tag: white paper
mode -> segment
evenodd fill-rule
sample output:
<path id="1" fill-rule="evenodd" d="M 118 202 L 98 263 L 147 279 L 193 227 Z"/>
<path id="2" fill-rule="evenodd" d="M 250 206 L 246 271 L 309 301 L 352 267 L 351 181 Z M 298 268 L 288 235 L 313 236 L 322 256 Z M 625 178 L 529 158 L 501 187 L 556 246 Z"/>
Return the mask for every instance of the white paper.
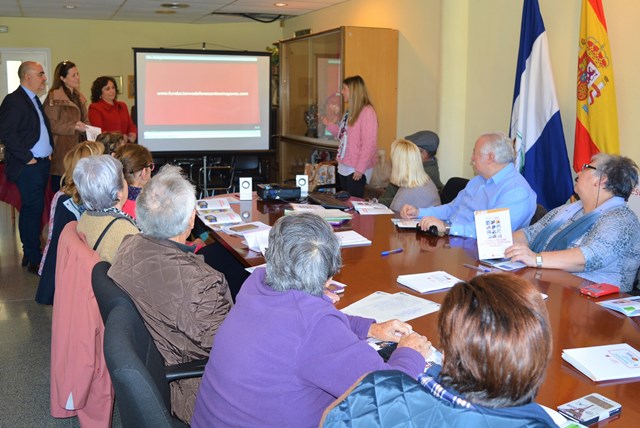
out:
<path id="1" fill-rule="evenodd" d="M 246 271 L 250 273 L 253 273 L 256 269 L 262 267 L 266 267 L 266 263 L 256 266 L 252 266 L 245 268 L 245 272 Z"/>
<path id="2" fill-rule="evenodd" d="M 97 137 L 101 134 L 102 131 L 100 127 L 97 127 L 85 124 L 85 127 L 86 137 L 88 141 L 96 141 Z"/>
<path id="3" fill-rule="evenodd" d="M 395 226 L 402 229 L 416 229 L 417 225 L 418 224 L 420 220 L 416 219 L 401 219 L 393 218 L 395 219 L 391 219 Z"/>
<path id="4" fill-rule="evenodd" d="M 238 214 L 231 210 L 223 211 L 225 210 L 203 210 L 198 213 L 199 218 L 208 226 L 228 224 L 231 223 L 238 223 L 242 222 L 242 218 Z"/>
<path id="5" fill-rule="evenodd" d="M 496 209 L 480 211 L 475 211 L 475 221 L 479 258 L 480 260 L 501 258 L 505 258 L 505 250 L 513 244 L 509 209 L 505 208 L 500 208 Z"/>
<path id="6" fill-rule="evenodd" d="M 391 294 L 380 291 L 377 291 L 362 299 L 342 309 L 342 313 L 374 319 L 379 323 L 394 319 L 398 319 L 404 322 L 420 317 L 439 310 L 440 304 L 415 296 L 402 292 Z"/>
<path id="7" fill-rule="evenodd" d="M 232 235 L 241 236 L 245 236 L 250 233 L 253 233 L 265 230 L 268 231 L 271 229 L 271 226 L 265 224 L 259 221 L 251 222 L 234 225 L 228 225 L 221 228 L 224 232 Z"/>
<path id="8" fill-rule="evenodd" d="M 291 206 L 292 210 L 297 211 L 321 211 L 326 209 L 321 205 L 306 204 L 290 203 L 289 205 Z"/>
<path id="9" fill-rule="evenodd" d="M 366 238 L 358 233 L 352 230 L 344 231 L 335 232 L 335 234 L 338 238 L 341 247 L 352 246 L 356 246 L 371 245 L 371 241 Z"/>
<path id="10" fill-rule="evenodd" d="M 436 291 L 447 289 L 452 287 L 462 280 L 444 271 L 434 271 L 425 273 L 402 275 L 398 276 L 397 282 L 421 293 Z"/>
<path id="11" fill-rule="evenodd" d="M 257 252 L 264 254 L 264 250 L 268 247 L 268 241 L 269 229 L 265 230 L 261 230 L 253 233 L 247 233 L 244 235 L 247 245 L 252 251 Z"/>

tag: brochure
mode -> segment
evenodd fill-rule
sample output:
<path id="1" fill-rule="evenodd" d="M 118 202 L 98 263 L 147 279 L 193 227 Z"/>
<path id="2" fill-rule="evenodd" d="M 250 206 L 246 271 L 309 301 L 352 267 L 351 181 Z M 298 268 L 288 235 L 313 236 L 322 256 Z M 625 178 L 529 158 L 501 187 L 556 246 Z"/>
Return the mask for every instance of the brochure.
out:
<path id="1" fill-rule="evenodd" d="M 443 271 L 436 271 L 432 272 L 404 275 L 398 275 L 397 282 L 410 288 L 418 292 L 422 293 L 445 290 L 452 287 L 459 282 L 461 282 L 461 280 L 454 276 Z"/>
<path id="2" fill-rule="evenodd" d="M 629 317 L 640 316 L 640 296 L 632 296 L 628 297 L 608 300 L 600 302 L 597 302 L 597 304 L 612 310 L 617 311 Z"/>
<path id="3" fill-rule="evenodd" d="M 640 377 L 640 352 L 625 343 L 607 345 L 581 348 L 567 349 L 563 350 L 562 358 L 595 382 Z"/>
<path id="4" fill-rule="evenodd" d="M 371 245 L 371 241 L 366 238 L 358 233 L 352 230 L 343 231 L 335 232 L 335 234 L 338 238 L 341 247 L 356 246 L 360 246 Z"/>
<path id="5" fill-rule="evenodd" d="M 353 207 L 359 214 L 364 215 L 394 214 L 394 212 L 384 205 L 380 203 L 375 202 L 359 201 L 351 201 Z"/>
<path id="6" fill-rule="evenodd" d="M 479 260 L 505 258 L 505 250 L 513 244 L 509 209 L 505 208 L 498 208 L 498 209 L 475 211 L 475 221 Z"/>

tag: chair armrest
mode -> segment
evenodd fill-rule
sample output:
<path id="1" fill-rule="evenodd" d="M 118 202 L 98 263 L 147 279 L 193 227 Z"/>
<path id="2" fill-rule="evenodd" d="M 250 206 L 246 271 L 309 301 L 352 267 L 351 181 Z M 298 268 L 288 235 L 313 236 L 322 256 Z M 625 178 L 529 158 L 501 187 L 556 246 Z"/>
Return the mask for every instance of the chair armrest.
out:
<path id="1" fill-rule="evenodd" d="M 199 377 L 203 376 L 205 367 L 208 361 L 208 357 L 207 359 L 198 360 L 167 366 L 165 366 L 165 375 L 167 382 L 170 382 L 182 379 Z"/>

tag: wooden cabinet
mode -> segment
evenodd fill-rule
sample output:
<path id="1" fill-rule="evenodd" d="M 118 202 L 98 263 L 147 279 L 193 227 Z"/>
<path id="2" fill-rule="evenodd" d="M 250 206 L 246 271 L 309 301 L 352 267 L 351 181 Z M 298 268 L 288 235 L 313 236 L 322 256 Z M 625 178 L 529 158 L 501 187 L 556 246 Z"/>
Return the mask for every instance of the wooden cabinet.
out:
<path id="1" fill-rule="evenodd" d="M 319 117 L 325 116 L 338 120 L 342 117 L 344 106 L 340 94 L 343 78 L 359 74 L 364 79 L 377 114 L 379 124 L 378 147 L 389 153 L 390 144 L 396 137 L 398 54 L 398 30 L 361 27 L 341 27 L 336 29 L 279 42 L 280 68 L 279 153 L 280 179 L 284 180 L 302 171 L 305 162 L 309 162 L 311 153 L 315 150 L 328 150 L 333 158 L 339 144 L 322 124 Z"/>

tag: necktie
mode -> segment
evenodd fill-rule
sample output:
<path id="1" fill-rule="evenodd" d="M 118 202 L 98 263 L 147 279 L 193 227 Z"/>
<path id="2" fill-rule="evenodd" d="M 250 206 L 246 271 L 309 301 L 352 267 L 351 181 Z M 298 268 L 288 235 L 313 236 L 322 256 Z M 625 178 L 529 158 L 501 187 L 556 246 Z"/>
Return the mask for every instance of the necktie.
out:
<path id="1" fill-rule="evenodd" d="M 37 95 L 35 95 L 34 98 L 38 107 L 41 110 L 39 111 L 43 111 L 43 107 L 41 102 Z"/>

